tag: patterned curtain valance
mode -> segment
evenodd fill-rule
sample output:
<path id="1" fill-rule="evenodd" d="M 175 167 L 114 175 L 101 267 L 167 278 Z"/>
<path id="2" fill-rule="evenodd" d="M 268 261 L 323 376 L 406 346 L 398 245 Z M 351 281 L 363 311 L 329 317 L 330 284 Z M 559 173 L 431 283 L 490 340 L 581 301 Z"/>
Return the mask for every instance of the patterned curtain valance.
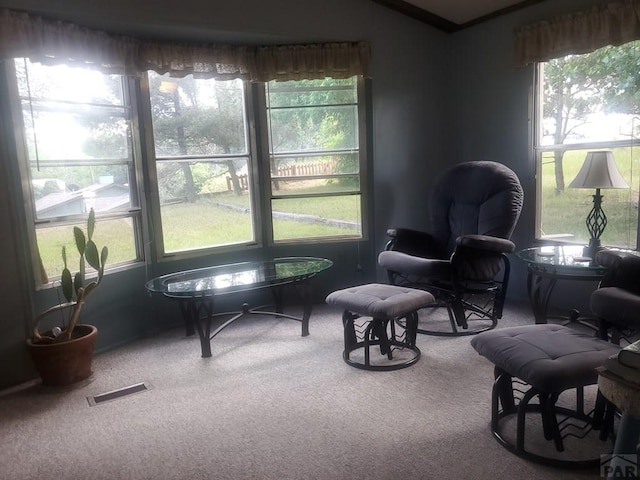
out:
<path id="1" fill-rule="evenodd" d="M 536 62 L 540 62 L 570 54 L 580 54 L 587 53 L 608 45 L 619 45 L 640 39 L 640 0 L 612 0 L 586 11 L 562 16 L 546 21 L 520 27 L 515 32 L 515 60 L 518 67 Z"/>
<path id="2" fill-rule="evenodd" d="M 181 42 L 153 41 L 109 33 L 84 27 L 71 23 L 47 19 L 27 13 L 0 8 L 0 58 L 13 58 L 26 57 L 43 63 L 91 66 L 106 73 L 133 74 L 148 70 L 179 77 L 190 74 L 203 78 L 247 78 L 254 81 L 316 79 L 328 77 L 341 78 L 357 75 L 367 76 L 370 53 L 368 43 L 325 43 L 305 45 L 251 46 L 223 45 Z"/>

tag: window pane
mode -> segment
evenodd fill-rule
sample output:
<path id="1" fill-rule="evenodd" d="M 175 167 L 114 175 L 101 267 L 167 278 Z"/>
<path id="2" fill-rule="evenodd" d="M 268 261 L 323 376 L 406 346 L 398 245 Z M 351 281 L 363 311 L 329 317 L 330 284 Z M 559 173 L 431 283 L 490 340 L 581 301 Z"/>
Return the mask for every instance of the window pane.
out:
<path id="1" fill-rule="evenodd" d="M 79 255 L 74 241 L 73 230 L 74 225 L 66 225 L 54 226 L 46 225 L 36 229 L 37 240 L 44 270 L 50 279 L 61 275 L 63 264 L 61 253 L 62 247 L 66 247 L 68 266 L 72 273 L 78 272 Z M 133 222 L 129 219 L 117 219 L 113 220 L 97 219 L 95 228 L 94 239 L 99 250 L 104 246 L 108 246 L 109 252 L 107 263 L 107 268 L 114 265 L 133 261 L 137 259 L 135 248 L 135 238 Z M 75 225 L 86 231 L 86 223 L 80 223 Z"/>
<path id="2" fill-rule="evenodd" d="M 343 196 L 312 198 L 276 199 L 272 201 L 274 238 L 276 241 L 290 239 L 298 239 L 335 236 L 361 236 L 360 209 L 360 195 L 351 195 Z"/>
<path id="3" fill-rule="evenodd" d="M 339 80 L 330 79 L 294 82 L 270 82 L 267 86 L 267 96 L 273 228 L 275 241 L 334 237 L 361 237 L 361 192 L 357 82 L 354 78 Z M 335 195 L 352 192 L 356 195 Z M 296 196 L 290 199 L 276 197 Z"/>
<path id="4" fill-rule="evenodd" d="M 303 81 L 273 82 L 269 84 L 269 91 L 271 108 L 296 106 L 325 105 L 353 104 L 357 103 L 357 95 L 356 84 L 353 78 L 340 80 L 331 79 Z"/>
<path id="5" fill-rule="evenodd" d="M 569 188 L 571 183 L 582 166 L 588 151 L 612 150 L 619 171 L 631 188 L 625 189 L 601 189 L 604 198 L 602 207 L 608 221 L 600 240 L 603 245 L 636 248 L 638 231 L 638 170 L 640 159 L 640 77 L 637 72 L 640 61 L 640 40 L 620 46 L 603 48 L 584 55 L 570 55 L 540 64 L 538 92 L 541 97 L 539 103 L 542 108 L 537 127 L 537 153 L 541 174 L 537 179 L 539 195 L 536 201 L 539 226 L 538 237 L 560 239 L 588 244 L 590 235 L 585 224 L 586 218 L 592 207 L 595 190 Z"/>
<path id="6" fill-rule="evenodd" d="M 180 79 L 149 72 L 150 93 L 156 154 L 156 157 L 165 157 L 234 154 L 247 154 L 247 149 L 243 85 L 240 80 L 224 81 L 194 79 L 191 75 Z"/>
<path id="7" fill-rule="evenodd" d="M 246 210 L 227 207 L 219 202 L 212 200 L 205 200 L 195 203 L 177 203 L 162 206 L 162 222 L 165 248 L 165 252 L 173 252 L 235 244 L 245 242 L 253 239 L 253 234 L 250 213 Z"/>
<path id="8" fill-rule="evenodd" d="M 53 102 L 33 102 L 23 101 L 23 117 L 25 121 L 25 133 L 30 159 L 42 161 L 66 159 L 67 164 L 72 161 L 100 158 L 129 158 L 131 154 L 129 123 L 124 116 L 124 109 L 93 107 L 89 110 L 78 106 L 60 105 Z"/>
<path id="9" fill-rule="evenodd" d="M 18 58 L 15 62 L 18 88 L 21 98 L 26 140 L 31 160 L 69 160 L 103 158 L 127 158 L 131 157 L 129 113 L 123 102 L 122 77 L 114 75 L 104 75 L 100 72 L 64 66 L 45 66 Z"/>
<path id="10" fill-rule="evenodd" d="M 19 94 L 23 98 L 30 98 L 35 101 L 40 100 L 54 101 L 60 104 L 67 103 L 72 104 L 123 105 L 123 94 L 121 77 L 117 75 L 104 75 L 98 71 L 62 65 L 52 66 L 46 66 L 39 63 L 32 63 L 27 59 L 17 59 L 15 63 Z"/>
<path id="11" fill-rule="evenodd" d="M 129 172 L 128 165 L 96 165 L 94 166 L 81 166 L 53 167 L 37 169 L 32 166 L 32 185 L 35 204 L 36 219 L 40 220 L 51 218 L 88 213 L 92 207 L 97 214 L 103 212 L 128 211 L 131 207 L 131 199 Z"/>
<path id="12" fill-rule="evenodd" d="M 270 132 L 271 150 L 275 152 L 292 152 L 313 151 L 331 149 L 356 149 L 358 144 L 357 106 L 341 106 L 339 107 L 309 107 L 290 109 L 272 110 L 270 114 Z"/>
<path id="13" fill-rule="evenodd" d="M 272 173 L 272 194 L 276 196 L 298 194 L 311 194 L 345 192 L 360 192 L 359 158 L 357 153 L 304 157 L 299 156 L 295 157 L 287 156 L 274 158 L 272 164 L 276 167 Z"/>
<path id="14" fill-rule="evenodd" d="M 359 156 L 357 151 L 349 153 L 338 153 L 323 155 L 280 155 L 272 157 L 271 168 L 272 177 L 306 176 L 313 175 L 340 174 L 359 174 Z"/>
<path id="15" fill-rule="evenodd" d="M 148 71 L 156 161 L 156 168 L 164 249 L 166 253 L 208 248 L 255 241 L 251 196 L 247 132 L 243 83 L 239 80 L 194 79 L 191 75 L 178 79 Z"/>
<path id="16" fill-rule="evenodd" d="M 355 192 L 359 192 L 359 177 L 356 175 L 352 176 L 339 178 L 298 180 L 279 180 L 273 179 L 272 184 L 272 195 L 277 196 L 308 194 L 312 195 Z"/>
<path id="17" fill-rule="evenodd" d="M 157 172 L 163 235 L 166 252 L 172 252 L 212 247 L 254 241 L 254 235 L 250 194 L 250 184 L 247 173 L 247 159 L 230 159 L 193 162 L 181 162 L 167 161 L 157 162 Z"/>
<path id="18" fill-rule="evenodd" d="M 25 179 L 25 195 L 30 196 L 35 229 L 40 257 L 51 280 L 60 276 L 62 266 L 61 247 L 66 243 L 68 255 L 77 255 L 69 217 L 85 218 L 92 208 L 96 214 L 96 240 L 109 247 L 109 264 L 136 261 L 139 257 L 136 243 L 138 223 L 134 221 L 139 203 L 137 195 L 132 140 L 132 110 L 124 93 L 124 77 L 116 75 L 105 75 L 97 71 L 60 65 L 47 66 L 17 58 L 14 62 L 16 73 L 16 84 L 20 99 L 22 118 L 22 130 L 26 152 L 25 162 L 29 178 Z M 77 270 L 77 259 L 72 259 L 69 265 Z"/>
<path id="19" fill-rule="evenodd" d="M 606 47 L 584 55 L 571 55 L 551 60 L 543 65 L 543 118 L 541 128 L 541 145 L 569 144 L 604 141 L 627 140 L 636 135 L 639 122 L 637 116 L 640 112 L 640 77 L 637 72 L 640 61 L 640 40 L 617 47 Z"/>
<path id="20" fill-rule="evenodd" d="M 556 176 L 554 156 L 552 152 L 545 152 L 542 158 L 542 183 L 541 222 L 542 238 L 558 238 L 583 244 L 588 243 L 590 235 L 585 224 L 586 218 L 592 207 L 595 189 L 566 188 L 562 193 L 556 193 Z M 607 218 L 607 224 L 601 239 L 603 245 L 631 248 L 636 248 L 636 239 L 638 224 L 638 204 L 640 156 L 640 147 L 613 149 L 614 155 L 618 169 L 630 187 L 626 189 L 602 189 L 603 200 L 602 207 Z M 562 169 L 567 186 L 575 178 L 583 163 L 588 150 L 576 150 L 564 153 L 562 160 Z"/>

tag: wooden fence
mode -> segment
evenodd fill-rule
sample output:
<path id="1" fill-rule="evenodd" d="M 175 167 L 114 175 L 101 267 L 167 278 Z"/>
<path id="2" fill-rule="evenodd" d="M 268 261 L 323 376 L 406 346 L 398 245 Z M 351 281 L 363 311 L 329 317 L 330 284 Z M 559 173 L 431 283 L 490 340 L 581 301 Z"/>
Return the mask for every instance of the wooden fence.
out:
<path id="1" fill-rule="evenodd" d="M 329 162 L 323 162 L 308 164 L 295 164 L 277 169 L 277 177 L 291 177 L 332 174 L 335 173 L 336 161 L 334 160 Z M 243 174 L 237 176 L 241 190 L 248 190 L 248 174 Z M 227 176 L 226 178 L 228 191 L 233 191 L 233 183 L 231 177 Z"/>

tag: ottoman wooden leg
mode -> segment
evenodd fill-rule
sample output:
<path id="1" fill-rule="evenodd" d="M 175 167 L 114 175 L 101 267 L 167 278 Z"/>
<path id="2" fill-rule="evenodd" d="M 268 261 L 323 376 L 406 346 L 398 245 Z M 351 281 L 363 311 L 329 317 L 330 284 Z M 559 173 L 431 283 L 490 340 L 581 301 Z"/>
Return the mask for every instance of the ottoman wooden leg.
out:
<path id="1" fill-rule="evenodd" d="M 350 312 L 345 310 L 342 317 L 344 330 L 344 341 L 345 349 L 348 350 L 352 348 L 356 345 L 357 341 L 354 324 L 354 320 L 356 317 Z"/>
<path id="2" fill-rule="evenodd" d="M 406 325 L 405 333 L 406 337 L 406 344 L 413 348 L 416 344 L 418 325 L 418 317 L 417 312 L 411 312 L 405 316 L 406 321 L 405 325 Z"/>

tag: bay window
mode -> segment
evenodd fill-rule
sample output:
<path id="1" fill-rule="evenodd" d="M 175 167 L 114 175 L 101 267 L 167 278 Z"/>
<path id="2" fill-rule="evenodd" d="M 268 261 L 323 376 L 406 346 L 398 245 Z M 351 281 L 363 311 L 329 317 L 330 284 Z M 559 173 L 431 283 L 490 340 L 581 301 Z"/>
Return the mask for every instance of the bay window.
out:
<path id="1" fill-rule="evenodd" d="M 265 58 L 258 63 L 244 59 L 246 48 L 229 57 L 229 50 L 206 46 L 184 50 L 195 56 L 193 62 L 154 64 L 167 59 L 126 38 L 120 46 L 105 54 L 118 56 L 122 50 L 132 49 L 121 66 L 117 58 L 55 60 L 48 56 L 43 63 L 20 57 L 1 62 L 8 82 L 8 104 L 15 128 L 17 168 L 25 207 L 28 244 L 36 286 L 57 280 L 62 270 L 62 246 L 66 248 L 70 263 L 75 264 L 72 227 L 84 225 L 91 209 L 96 213 L 96 238 L 110 249 L 108 269 L 144 261 L 149 252 L 157 259 L 289 242 L 361 239 L 363 230 L 364 187 L 363 114 L 361 66 L 352 60 L 364 57 L 365 47 L 346 44 L 306 46 L 303 53 L 325 59 L 339 54 L 331 64 L 337 68 L 345 60 L 357 65 L 350 76 L 340 66 L 336 80 L 325 76 L 327 72 L 308 72 L 309 80 L 292 80 L 282 75 L 281 49 L 259 48 L 248 54 Z M 250 71 L 248 65 L 278 65 L 278 72 Z M 25 16 L 3 17 L 0 21 L 25 21 Z M 216 58 L 238 62 L 234 67 L 209 58 Z M 153 66 L 155 70 L 137 71 L 139 64 Z M 149 55 L 143 59 L 130 60 L 142 52 Z M 110 47 L 122 40 L 114 36 Z M 81 57 L 92 49 L 75 52 Z"/>
<path id="2" fill-rule="evenodd" d="M 28 217 L 33 223 L 32 248 L 36 275 L 44 274 L 41 283 L 57 278 L 62 269 L 61 249 L 64 245 L 71 256 L 77 254 L 70 234 L 71 226 L 83 224 L 91 207 L 95 210 L 101 241 L 110 246 L 110 266 L 139 261 L 143 259 L 141 209 L 138 191 L 138 164 L 146 162 L 151 173 L 149 186 L 154 230 L 148 235 L 155 240 L 158 257 L 208 250 L 293 241 L 312 241 L 362 237 L 363 204 L 361 187 L 363 180 L 361 137 L 362 83 L 355 77 L 337 80 L 273 82 L 255 86 L 239 79 L 174 78 L 151 71 L 142 77 L 144 88 L 135 89 L 138 80 L 65 65 L 45 66 L 22 58 L 14 61 L 9 77 L 13 78 L 19 113 L 19 141 L 24 147 L 21 153 Z M 264 140 L 268 153 L 260 160 L 256 144 Z M 139 109 L 148 113 L 134 118 Z M 133 125 L 144 127 L 138 132 Z"/>
<path id="3" fill-rule="evenodd" d="M 33 266 L 33 277 L 37 286 L 58 278 L 62 269 L 61 249 L 65 245 L 71 265 L 76 250 L 70 233 L 73 225 L 84 225 L 91 209 L 96 213 L 96 236 L 109 247 L 109 267 L 250 247 L 261 247 L 283 242 L 362 238 L 366 202 L 363 197 L 364 174 L 363 79 L 368 69 L 369 46 L 362 43 L 334 43 L 276 46 L 243 46 L 149 40 L 94 30 L 66 22 L 54 21 L 24 12 L 0 9 L 0 31 L 12 32 L 0 41 L 0 66 L 7 80 L 0 97 L 4 114 L 13 118 L 16 168 L 11 173 L 20 184 L 26 214 L 20 220 Z"/>

